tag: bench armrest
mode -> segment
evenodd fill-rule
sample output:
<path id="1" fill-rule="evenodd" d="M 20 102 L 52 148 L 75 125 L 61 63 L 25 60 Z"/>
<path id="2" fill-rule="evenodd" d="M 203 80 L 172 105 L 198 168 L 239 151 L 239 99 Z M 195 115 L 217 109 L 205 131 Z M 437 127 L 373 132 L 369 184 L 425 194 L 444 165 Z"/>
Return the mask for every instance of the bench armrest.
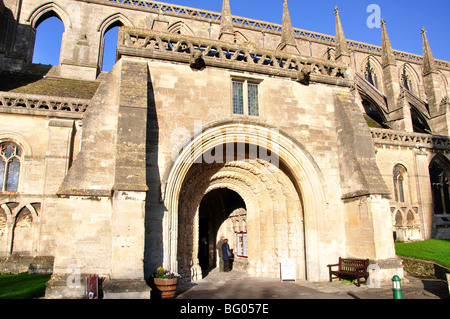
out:
<path id="1" fill-rule="evenodd" d="M 330 268 L 332 267 L 339 266 L 339 264 L 330 264 L 326 266 Z"/>

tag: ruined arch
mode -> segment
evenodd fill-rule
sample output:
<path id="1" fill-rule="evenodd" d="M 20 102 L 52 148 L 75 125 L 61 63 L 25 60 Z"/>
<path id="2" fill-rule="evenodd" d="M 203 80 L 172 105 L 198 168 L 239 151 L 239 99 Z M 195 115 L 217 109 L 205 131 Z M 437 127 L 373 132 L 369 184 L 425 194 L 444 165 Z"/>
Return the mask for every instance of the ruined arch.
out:
<path id="1" fill-rule="evenodd" d="M 134 27 L 134 25 L 132 21 L 128 19 L 125 15 L 119 12 L 110 15 L 101 22 L 97 28 L 97 33 L 98 31 L 102 37 L 108 30 L 109 29 L 116 24 L 120 24 L 124 26 L 133 27 Z"/>
<path id="2" fill-rule="evenodd" d="M 123 14 L 119 12 L 110 15 L 101 22 L 97 28 L 97 32 L 99 33 L 99 52 L 97 66 L 99 74 L 102 70 L 105 46 L 105 34 L 111 29 L 115 27 L 125 26 L 130 27 L 134 27 L 134 23 Z"/>
<path id="3" fill-rule="evenodd" d="M 35 30 L 39 24 L 47 18 L 51 16 L 57 16 L 63 23 L 66 30 L 72 28 L 72 22 L 70 17 L 65 10 L 60 7 L 60 6 L 53 2 L 48 2 L 41 5 L 34 10 L 29 16 L 27 20 Z"/>
<path id="4" fill-rule="evenodd" d="M 52 2 L 47 2 L 34 10 L 30 15 L 27 20 L 30 24 L 32 28 L 31 33 L 31 40 L 33 44 L 29 50 L 32 63 L 38 63 L 54 65 L 59 65 L 61 61 L 63 49 L 65 45 L 65 35 L 67 30 L 72 28 L 72 21 L 69 14 L 58 5 Z M 39 25 L 44 21 L 50 23 L 52 27 L 45 32 L 42 30 L 38 30 Z M 51 39 L 51 45 L 56 45 L 60 48 L 55 50 L 49 49 L 48 39 Z M 52 17 L 59 21 L 51 21 Z M 40 27 L 45 30 L 44 26 Z M 38 47 L 41 50 L 37 50 Z"/>
<path id="5" fill-rule="evenodd" d="M 302 145 L 283 132 L 268 126 L 253 122 L 242 122 L 238 123 L 226 121 L 213 124 L 203 129 L 180 151 L 167 175 L 166 182 L 162 187 L 163 200 L 167 211 L 164 226 L 163 237 L 167 239 L 164 249 L 164 267 L 175 271 L 179 271 L 178 258 L 179 225 L 185 224 L 178 219 L 186 218 L 180 210 L 180 204 L 189 203 L 194 206 L 201 200 L 201 196 L 215 185 L 213 181 L 217 181 L 220 186 L 234 189 L 244 200 L 250 212 L 253 208 L 254 216 L 265 216 L 269 219 L 271 210 L 261 211 L 261 207 L 258 203 L 258 198 L 264 198 L 255 194 L 264 192 L 269 196 L 277 196 L 266 188 L 278 176 L 285 181 L 289 180 L 300 198 L 303 228 L 305 277 L 309 280 L 320 280 L 320 266 L 318 261 L 319 241 L 318 221 L 326 209 L 325 183 L 316 163 Z M 278 171 L 264 160 L 251 163 L 244 162 L 222 164 L 213 171 L 214 165 L 206 165 L 202 167 L 207 175 L 205 184 L 201 184 L 199 174 L 192 175 L 191 169 L 195 168 L 196 160 L 215 147 L 222 146 L 231 141 L 237 142 L 242 141 L 247 145 L 263 147 L 273 154 L 278 155 L 281 174 L 260 174 L 263 169 Z M 183 202 L 182 193 L 186 191 L 185 185 L 190 185 L 194 183 L 187 181 L 188 176 L 197 176 L 195 180 L 202 185 L 204 192 L 195 192 L 198 199 L 190 198 Z M 256 276 L 260 276 L 270 272 L 268 268 L 274 265 L 264 265 L 260 259 L 256 259 L 249 273 Z M 275 207 L 273 212 L 284 212 L 290 209 Z M 280 214 L 284 220 L 295 217 L 284 214 Z M 194 268 L 190 270 L 192 278 L 198 270 Z M 260 227 L 254 222 L 255 235 Z M 283 187 L 273 190 L 277 192 L 284 192 Z M 190 207 L 189 210 L 193 215 L 196 207 Z M 248 227 L 251 228 L 251 218 L 249 213 Z M 267 178 L 266 183 L 261 182 L 260 178 Z"/>

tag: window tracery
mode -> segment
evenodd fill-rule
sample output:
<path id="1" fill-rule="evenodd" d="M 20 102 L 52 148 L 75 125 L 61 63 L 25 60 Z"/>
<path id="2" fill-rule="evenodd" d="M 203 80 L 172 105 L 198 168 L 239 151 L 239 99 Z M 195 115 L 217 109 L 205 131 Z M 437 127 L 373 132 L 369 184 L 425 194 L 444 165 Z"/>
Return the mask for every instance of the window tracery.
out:
<path id="1" fill-rule="evenodd" d="M 393 175 L 394 193 L 395 201 L 398 202 L 405 202 L 405 186 L 406 168 L 401 165 L 396 165 L 394 168 Z"/>

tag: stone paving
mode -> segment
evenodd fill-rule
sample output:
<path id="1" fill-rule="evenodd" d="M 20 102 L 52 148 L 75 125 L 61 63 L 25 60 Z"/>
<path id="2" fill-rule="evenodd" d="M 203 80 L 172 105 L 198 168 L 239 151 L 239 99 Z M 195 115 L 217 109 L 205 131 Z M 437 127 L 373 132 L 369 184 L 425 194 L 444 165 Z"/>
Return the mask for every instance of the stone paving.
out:
<path id="1" fill-rule="evenodd" d="M 214 269 L 203 279 L 194 283 L 179 284 L 177 299 L 393 299 L 392 284 L 388 283 L 382 284 L 380 288 L 370 288 L 365 285 L 359 287 L 350 283 L 343 283 L 339 281 L 315 283 L 304 281 L 289 281 L 282 282 L 276 279 L 262 278 L 252 278 L 237 269 L 227 273 Z M 402 282 L 403 299 L 450 299 L 447 282 L 441 280 L 423 279 L 412 277 L 405 277 Z"/>

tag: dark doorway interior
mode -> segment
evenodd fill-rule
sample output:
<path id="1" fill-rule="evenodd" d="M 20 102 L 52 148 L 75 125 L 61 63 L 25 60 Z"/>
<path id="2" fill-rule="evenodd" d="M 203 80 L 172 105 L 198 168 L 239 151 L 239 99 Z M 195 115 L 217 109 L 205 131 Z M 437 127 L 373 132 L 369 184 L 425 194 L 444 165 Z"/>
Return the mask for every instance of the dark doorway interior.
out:
<path id="1" fill-rule="evenodd" d="M 199 246 L 199 259 L 203 277 L 207 275 L 209 271 L 215 268 L 217 264 L 217 251 L 220 240 L 217 236 L 218 231 L 223 222 L 227 220 L 232 212 L 240 208 L 246 209 L 245 202 L 239 194 L 226 188 L 220 188 L 207 193 L 202 199 L 199 210 L 199 237 L 200 241 Z M 201 240 L 206 238 L 206 244 Z"/>

